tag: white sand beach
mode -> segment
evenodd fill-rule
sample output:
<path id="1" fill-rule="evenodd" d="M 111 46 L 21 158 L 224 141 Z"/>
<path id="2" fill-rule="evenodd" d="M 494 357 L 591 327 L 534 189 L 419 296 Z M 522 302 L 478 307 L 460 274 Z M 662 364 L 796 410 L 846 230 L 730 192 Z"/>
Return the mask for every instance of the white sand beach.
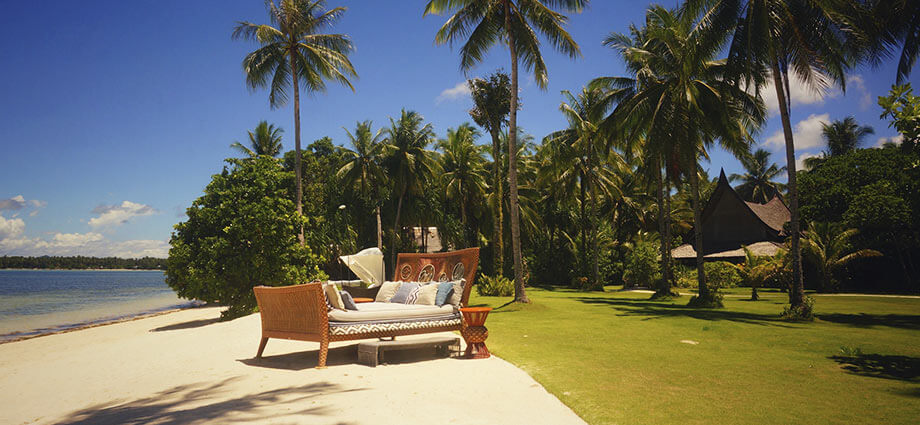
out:
<path id="1" fill-rule="evenodd" d="M 318 343 L 270 339 L 263 360 L 254 359 L 260 335 L 260 322 L 257 314 L 227 322 L 216 322 L 220 309 L 211 307 L 185 310 L 142 319 L 47 336 L 0 345 L 0 388 L 3 394 L 2 424 L 60 423 L 125 424 L 246 423 L 309 424 L 580 424 L 585 422 L 522 371 L 501 359 L 470 360 L 419 355 L 374 368 L 358 364 L 354 341 L 333 344 L 327 369 L 316 369 Z"/>

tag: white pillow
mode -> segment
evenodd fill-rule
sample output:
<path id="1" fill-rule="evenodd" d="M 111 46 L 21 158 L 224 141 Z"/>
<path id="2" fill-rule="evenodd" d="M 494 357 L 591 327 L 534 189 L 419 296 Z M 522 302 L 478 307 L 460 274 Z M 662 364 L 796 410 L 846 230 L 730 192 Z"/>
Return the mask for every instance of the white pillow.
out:
<path id="1" fill-rule="evenodd" d="M 336 309 L 344 310 L 344 304 L 341 297 L 336 285 L 327 283 L 323 285 L 324 291 L 328 301 L 331 306 Z"/>
<path id="2" fill-rule="evenodd" d="M 423 286 L 419 289 L 417 297 L 414 304 L 425 305 L 435 305 L 435 303 L 438 287 L 438 282 L 434 282 Z"/>
<path id="3" fill-rule="evenodd" d="M 395 294 L 399 287 L 402 282 L 391 282 L 387 281 L 382 284 L 375 298 L 375 302 L 388 302 Z"/>

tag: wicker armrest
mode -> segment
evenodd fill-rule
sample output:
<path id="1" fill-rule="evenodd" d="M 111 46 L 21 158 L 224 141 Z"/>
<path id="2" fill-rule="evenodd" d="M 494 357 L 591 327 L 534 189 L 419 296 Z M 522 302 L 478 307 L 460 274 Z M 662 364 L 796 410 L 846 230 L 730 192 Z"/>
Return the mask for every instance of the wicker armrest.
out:
<path id="1" fill-rule="evenodd" d="M 321 335 L 325 333 L 328 328 L 328 318 L 324 292 L 321 283 L 311 283 L 299 285 L 280 287 L 270 287 L 260 286 L 253 288 L 260 311 L 263 333 L 283 333 Z"/>

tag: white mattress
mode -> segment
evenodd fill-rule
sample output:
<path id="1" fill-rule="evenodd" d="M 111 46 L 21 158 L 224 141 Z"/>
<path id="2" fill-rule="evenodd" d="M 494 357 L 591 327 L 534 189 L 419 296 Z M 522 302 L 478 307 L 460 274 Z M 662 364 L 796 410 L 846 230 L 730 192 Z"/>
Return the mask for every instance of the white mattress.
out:
<path id="1" fill-rule="evenodd" d="M 372 302 L 370 303 L 360 303 L 356 304 L 357 310 L 333 310 L 329 312 L 329 320 L 336 322 L 382 321 L 388 320 L 419 319 L 438 317 L 454 314 L 455 310 L 453 306 L 449 304 L 440 307 L 432 305 L 424 305 L 393 303 Z"/>

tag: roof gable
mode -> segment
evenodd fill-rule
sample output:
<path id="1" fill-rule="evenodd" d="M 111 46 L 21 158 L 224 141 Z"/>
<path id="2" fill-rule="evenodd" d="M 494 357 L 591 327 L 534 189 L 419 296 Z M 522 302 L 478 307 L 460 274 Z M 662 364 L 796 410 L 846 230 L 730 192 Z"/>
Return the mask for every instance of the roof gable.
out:
<path id="1" fill-rule="evenodd" d="M 785 223 L 791 219 L 791 214 L 788 208 L 777 195 L 766 204 L 760 204 L 746 201 L 732 188 L 722 168 L 717 186 L 704 208 L 701 215 L 701 219 L 704 225 L 715 210 L 723 196 L 731 197 L 745 207 L 744 209 L 758 222 L 776 234 L 781 234 Z"/>

